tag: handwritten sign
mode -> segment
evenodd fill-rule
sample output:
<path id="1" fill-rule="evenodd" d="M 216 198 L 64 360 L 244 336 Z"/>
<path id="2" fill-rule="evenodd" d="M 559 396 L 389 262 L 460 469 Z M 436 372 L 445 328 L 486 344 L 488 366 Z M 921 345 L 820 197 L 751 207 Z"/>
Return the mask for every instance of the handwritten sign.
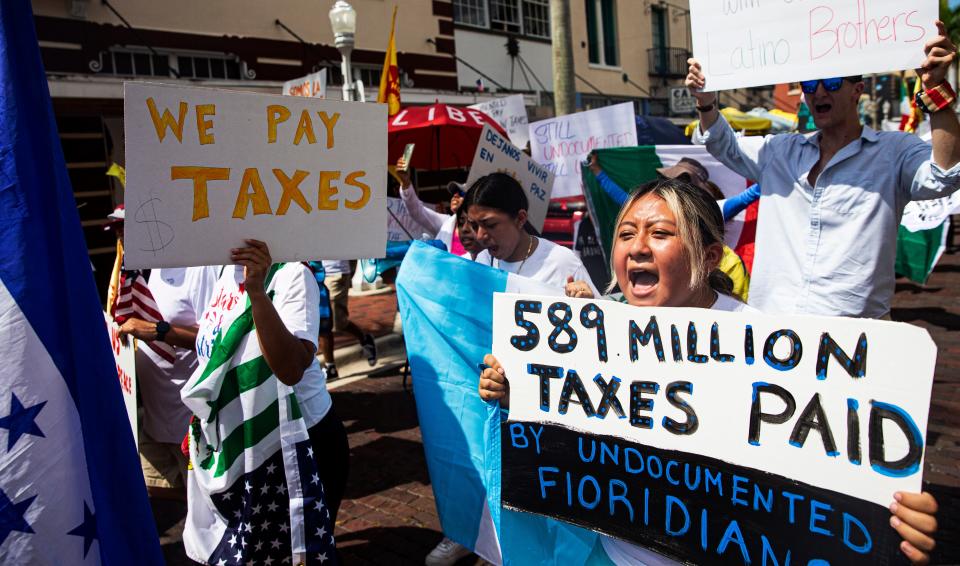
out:
<path id="1" fill-rule="evenodd" d="M 323 69 L 318 72 L 296 79 L 290 81 L 286 81 L 283 86 L 282 94 L 289 96 L 298 96 L 307 97 L 326 98 L 327 70 Z"/>
<path id="2" fill-rule="evenodd" d="M 949 196 L 931 200 L 911 201 L 906 204 L 901 220 L 901 225 L 912 232 L 937 228 L 951 215 L 960 213 L 960 193 L 954 193 Z"/>
<path id="3" fill-rule="evenodd" d="M 507 132 L 511 142 L 522 149 L 526 147 L 529 139 L 528 119 L 523 95 L 519 94 L 491 100 L 469 106 L 469 108 L 480 110 L 498 122 L 503 129 Z"/>
<path id="4" fill-rule="evenodd" d="M 402 199 L 390 197 L 387 200 L 388 212 L 387 241 L 407 241 L 413 239 L 419 239 L 422 235 L 427 234 L 429 240 L 433 235 L 433 231 L 423 226 L 415 220 L 414 220 Z"/>
<path id="5" fill-rule="evenodd" d="M 592 150 L 613 147 L 635 146 L 637 141 L 634 108 L 631 102 L 606 107 L 544 120 L 530 124 L 531 151 L 533 159 L 555 174 L 556 178 L 553 191 L 553 198 L 574 196 L 582 193 L 580 177 L 580 164 Z"/>
<path id="6" fill-rule="evenodd" d="M 503 504 L 508 507 L 556 517 L 695 564 L 877 564 L 897 555 L 898 535 L 889 525 L 889 506 L 896 490 L 920 492 L 926 427 L 937 349 L 925 330 L 905 324 L 861 319 L 765 315 L 696 309 L 639 308 L 619 303 L 497 293 L 494 302 L 493 351 L 510 379 L 510 420 L 501 425 Z"/>
<path id="7" fill-rule="evenodd" d="M 524 189 L 528 200 L 528 220 L 537 231 L 542 231 L 546 217 L 555 176 L 548 168 L 540 165 L 520 149 L 495 131 L 490 125 L 484 125 L 466 184 L 469 188 L 479 178 L 494 172 L 507 173 L 517 180 Z"/>
<path id="8" fill-rule="evenodd" d="M 111 350 L 114 356 L 118 379 L 126 410 L 135 442 L 138 442 L 137 395 L 136 372 L 135 354 L 136 350 L 136 341 L 133 337 L 121 338 L 119 331 L 119 327 L 105 311 L 104 316 L 110 340 Z"/>
<path id="9" fill-rule="evenodd" d="M 702 65 L 708 90 L 723 90 L 832 77 L 849 76 L 918 68 L 924 59 L 923 48 L 926 42 L 937 35 L 934 23 L 938 18 L 938 3 L 934 0 L 819 0 L 815 2 L 800 0 L 690 0 L 693 52 Z"/>
<path id="10" fill-rule="evenodd" d="M 230 249 L 243 245 L 243 239 L 254 238 L 267 242 L 274 262 L 383 256 L 386 239 L 386 111 L 384 105 L 363 105 L 301 97 L 288 97 L 142 83 L 125 83 L 125 109 L 127 173 L 125 239 L 127 269 L 230 264 Z"/>

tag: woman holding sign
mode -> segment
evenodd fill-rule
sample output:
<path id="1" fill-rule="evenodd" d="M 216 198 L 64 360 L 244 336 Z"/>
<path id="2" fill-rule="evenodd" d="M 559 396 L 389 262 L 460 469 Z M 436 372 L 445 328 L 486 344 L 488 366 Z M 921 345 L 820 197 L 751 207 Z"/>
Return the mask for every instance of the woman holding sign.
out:
<path id="1" fill-rule="evenodd" d="M 204 563 L 248 563 L 290 559 L 297 564 L 304 554 L 334 556 L 332 532 L 346 483 L 349 451 L 345 429 L 332 407 L 324 373 L 316 356 L 319 327 L 319 290 L 311 270 L 301 263 L 274 264 L 266 243 L 247 239 L 244 247 L 231 250 L 233 265 L 224 268 L 213 292 L 213 299 L 202 316 L 196 343 L 200 366 L 181 391 L 182 400 L 194 413 L 189 432 L 190 461 L 188 496 L 189 510 L 183 538 L 188 556 Z"/>
<path id="2" fill-rule="evenodd" d="M 607 292 L 619 286 L 621 293 L 609 297 L 635 306 L 692 307 L 730 311 L 754 310 L 732 296 L 732 281 L 717 268 L 723 253 L 723 216 L 717 204 L 708 193 L 687 183 L 675 180 L 659 179 L 639 187 L 624 204 L 617 219 L 611 259 L 611 271 L 616 275 Z M 930 494 L 898 493 L 891 505 L 891 525 L 904 538 L 900 548 L 914 563 L 926 563 L 934 544 L 936 502 Z M 672 564 L 676 563 L 652 551 L 617 539 L 601 537 L 602 546 L 595 547 L 588 564 Z M 505 409 L 509 406 L 509 384 L 501 366 L 493 355 L 486 355 L 479 383 L 479 395 L 486 401 L 498 400 Z M 595 296 L 584 281 L 568 283 L 566 290 L 569 296 L 591 298 Z"/>

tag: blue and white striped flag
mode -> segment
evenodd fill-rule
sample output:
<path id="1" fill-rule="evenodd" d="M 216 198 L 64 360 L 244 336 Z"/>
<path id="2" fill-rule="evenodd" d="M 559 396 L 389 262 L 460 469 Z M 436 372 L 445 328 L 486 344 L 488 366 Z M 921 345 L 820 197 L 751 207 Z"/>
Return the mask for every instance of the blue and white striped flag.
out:
<path id="1" fill-rule="evenodd" d="M 0 1 L 0 368 L 0 533 L 0 564 L 162 564 L 159 543 L 121 393 L 73 195 L 63 159 L 28 0 Z"/>
<path id="2" fill-rule="evenodd" d="M 500 291 L 560 295 L 563 290 L 445 253 L 420 242 L 414 242 L 404 259 L 397 280 L 398 298 L 425 453 L 443 533 L 494 564 L 583 564 L 594 548 L 598 535 L 575 526 L 539 516 L 500 508 L 500 412 L 499 405 L 482 401 L 478 395 L 479 375 L 478 365 L 492 349 L 493 294 Z"/>

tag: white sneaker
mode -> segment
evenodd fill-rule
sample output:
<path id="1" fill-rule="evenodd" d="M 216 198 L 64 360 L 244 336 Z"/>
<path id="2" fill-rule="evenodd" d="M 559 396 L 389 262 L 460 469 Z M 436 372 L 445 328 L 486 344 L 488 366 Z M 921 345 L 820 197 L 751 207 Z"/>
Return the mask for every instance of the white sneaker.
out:
<path id="1" fill-rule="evenodd" d="M 471 554 L 471 551 L 467 548 L 446 537 L 445 536 L 432 551 L 426 556 L 425 563 L 426 566 L 451 566 L 461 559 Z"/>

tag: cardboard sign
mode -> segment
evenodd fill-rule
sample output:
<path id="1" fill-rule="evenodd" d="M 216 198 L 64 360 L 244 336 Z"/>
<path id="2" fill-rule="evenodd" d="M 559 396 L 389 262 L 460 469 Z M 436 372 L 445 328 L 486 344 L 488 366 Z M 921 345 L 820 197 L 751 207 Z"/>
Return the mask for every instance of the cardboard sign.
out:
<path id="1" fill-rule="evenodd" d="M 699 309 L 639 308 L 615 302 L 499 294 L 494 299 L 493 351 L 510 381 L 510 420 L 501 425 L 503 505 L 559 518 L 691 563 L 881 564 L 898 555 L 899 534 L 888 526 L 894 491 L 920 492 L 925 435 L 937 349 L 925 330 L 905 324 L 871 320 L 802 316 L 772 316 Z"/>
<path id="2" fill-rule="evenodd" d="M 697 104 L 696 100 L 692 95 L 687 88 L 683 87 L 670 88 L 669 95 L 669 109 L 672 114 L 691 114 L 695 112 Z"/>
<path id="3" fill-rule="evenodd" d="M 136 340 L 129 336 L 124 339 L 119 335 L 119 327 L 105 311 L 104 316 L 110 339 L 111 348 L 115 361 L 119 383 L 134 440 L 138 443 L 137 394 L 136 371 L 135 355 L 136 351 Z"/>
<path id="4" fill-rule="evenodd" d="M 274 262 L 375 257 L 383 255 L 386 239 L 386 110 L 384 105 L 366 105 L 299 97 L 288 97 L 142 83 L 125 83 L 125 115 L 127 172 L 125 238 L 125 265 L 128 269 L 230 264 L 230 249 L 243 245 L 243 239 L 258 239 L 267 242 Z"/>
<path id="5" fill-rule="evenodd" d="M 284 82 L 282 95 L 321 98 L 326 98 L 327 69 L 322 69 L 321 71 L 296 79 Z"/>
<path id="6" fill-rule="evenodd" d="M 553 191 L 553 198 L 574 196 L 582 194 L 580 178 L 580 164 L 591 151 L 602 148 L 632 146 L 637 144 L 634 106 L 630 102 L 544 120 L 530 124 L 531 151 L 533 159 L 555 174 L 556 178 Z"/>
<path id="7" fill-rule="evenodd" d="M 860 75 L 918 68 L 924 60 L 923 45 L 938 34 L 934 23 L 938 18 L 938 3 L 934 0 L 821 0 L 815 3 L 797 0 L 690 0 L 693 52 L 703 67 L 707 90 L 722 90 L 824 78 Z"/>
<path id="8" fill-rule="evenodd" d="M 404 202 L 398 198 L 388 197 L 387 241 L 407 241 L 413 239 L 420 239 L 425 233 L 429 239 L 433 237 L 433 231 L 423 226 L 412 218 Z"/>
<path id="9" fill-rule="evenodd" d="M 498 122 L 507 133 L 512 143 L 523 149 L 529 141 L 528 119 L 523 95 L 517 94 L 472 105 L 468 108 L 480 110 Z"/>
<path id="10" fill-rule="evenodd" d="M 507 173 L 517 180 L 524 189 L 528 200 L 528 220 L 537 231 L 542 231 L 546 217 L 554 181 L 554 174 L 547 168 L 540 165 L 520 149 L 501 136 L 489 125 L 484 125 L 466 184 L 468 188 L 479 178 L 494 172 Z"/>

